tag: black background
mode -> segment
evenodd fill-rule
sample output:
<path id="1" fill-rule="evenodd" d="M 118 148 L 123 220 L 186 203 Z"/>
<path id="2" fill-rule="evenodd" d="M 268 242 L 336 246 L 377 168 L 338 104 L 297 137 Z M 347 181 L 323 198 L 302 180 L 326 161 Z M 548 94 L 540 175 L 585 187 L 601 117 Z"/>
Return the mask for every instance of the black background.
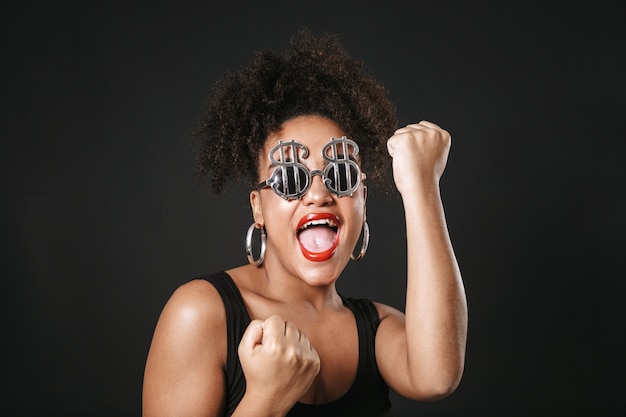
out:
<path id="1" fill-rule="evenodd" d="M 626 269 L 623 264 L 626 206 L 623 149 L 626 108 L 626 7 L 623 2 L 491 2 L 391 1 L 369 4 L 319 1 L 299 4 L 292 2 L 31 2 L 3 1 L 0 6 L 1 72 L 0 151 L 2 311 L 2 357 L 0 411 L 9 416 L 140 416 L 142 375 L 154 325 L 167 298 L 177 286 L 201 274 L 246 263 L 242 241 L 251 219 L 246 191 L 233 185 L 222 198 L 212 197 L 193 175 L 193 157 L 186 136 L 201 115 L 205 93 L 218 77 L 249 60 L 256 49 L 283 50 L 299 26 L 340 33 L 348 50 L 366 63 L 390 91 L 403 123 L 428 119 L 451 131 L 453 144 L 442 186 L 448 224 L 468 294 L 470 320 L 465 376 L 455 394 L 436 403 L 413 403 L 394 397 L 397 416 L 532 416 L 624 415 L 626 404 L 623 290 Z M 405 256 L 403 211 L 396 193 L 386 200 L 371 192 L 367 211 L 373 239 L 364 261 L 350 264 L 339 284 L 343 293 L 404 307 Z"/>

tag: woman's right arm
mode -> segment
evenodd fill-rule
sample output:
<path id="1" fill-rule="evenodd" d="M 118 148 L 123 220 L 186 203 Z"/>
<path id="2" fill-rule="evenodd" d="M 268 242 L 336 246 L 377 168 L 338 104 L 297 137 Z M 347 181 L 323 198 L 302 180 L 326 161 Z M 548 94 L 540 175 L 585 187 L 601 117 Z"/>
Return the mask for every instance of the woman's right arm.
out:
<path id="1" fill-rule="evenodd" d="M 196 280 L 182 286 L 176 290 L 166 305 L 157 324 L 148 356 L 144 377 L 143 398 L 143 417 L 181 416 L 186 417 L 214 417 L 223 415 L 226 383 L 224 377 L 227 347 L 226 336 L 226 320 L 223 302 L 214 287 L 206 281 Z M 318 355 L 306 336 L 293 325 L 274 315 L 264 320 L 253 320 L 246 330 L 237 349 L 247 383 L 246 392 L 232 416 L 261 417 L 284 416 L 294 404 L 307 390 L 319 371 L 320 363 Z"/>
<path id="2" fill-rule="evenodd" d="M 200 280 L 195 280 L 178 288 L 167 303 L 158 321 L 148 355 L 144 377 L 142 403 L 142 417 L 181 416 L 214 417 L 223 415 L 225 383 L 223 370 L 226 356 L 226 323 L 224 307 L 220 296 L 210 283 Z"/>

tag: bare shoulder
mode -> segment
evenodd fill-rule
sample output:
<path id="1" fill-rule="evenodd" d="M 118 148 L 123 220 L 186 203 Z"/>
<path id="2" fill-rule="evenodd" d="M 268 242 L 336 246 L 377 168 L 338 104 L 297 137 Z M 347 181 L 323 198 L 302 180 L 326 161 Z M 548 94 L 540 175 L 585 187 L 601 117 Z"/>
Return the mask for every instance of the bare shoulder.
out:
<path id="1" fill-rule="evenodd" d="M 379 316 L 381 323 L 382 323 L 386 320 L 390 319 L 392 321 L 399 320 L 404 322 L 404 313 L 397 309 L 388 305 L 377 302 L 373 302 L 374 306 L 375 306 Z"/>
<path id="2" fill-rule="evenodd" d="M 379 367 L 384 368 L 391 361 L 391 368 L 397 366 L 396 361 L 401 357 L 399 355 L 405 347 L 405 314 L 393 307 L 380 303 L 374 303 L 379 315 L 380 321 L 376 335 L 376 355 L 379 362 Z"/>
<path id="3" fill-rule="evenodd" d="M 192 414 L 215 415 L 223 407 L 223 369 L 226 359 L 226 322 L 224 306 L 219 294 L 213 285 L 204 280 L 195 280 L 182 285 L 174 291 L 163 310 L 157 324 L 148 355 L 144 377 L 143 398 L 143 416 L 182 415 Z"/>
<path id="4" fill-rule="evenodd" d="M 380 319 L 380 323 L 376 335 L 375 349 L 377 365 L 382 377 L 391 388 L 401 395 L 409 397 L 411 384 L 408 373 L 404 372 L 408 367 L 407 358 L 407 349 L 405 323 L 405 315 L 397 309 L 388 305 L 379 303 L 375 303 Z"/>
<path id="5" fill-rule="evenodd" d="M 223 302 L 219 294 L 213 285 L 207 281 L 202 279 L 195 279 L 178 287 L 174 292 L 168 301 L 162 313 L 171 314 L 180 320 L 193 322 L 197 320 L 213 319 L 225 316 Z"/>
<path id="6" fill-rule="evenodd" d="M 205 340 L 210 339 L 215 341 L 225 338 L 225 313 L 223 301 L 214 286 L 205 280 L 197 279 L 180 286 L 174 292 L 163 309 L 157 328 L 157 332 L 163 331 L 175 340 Z"/>

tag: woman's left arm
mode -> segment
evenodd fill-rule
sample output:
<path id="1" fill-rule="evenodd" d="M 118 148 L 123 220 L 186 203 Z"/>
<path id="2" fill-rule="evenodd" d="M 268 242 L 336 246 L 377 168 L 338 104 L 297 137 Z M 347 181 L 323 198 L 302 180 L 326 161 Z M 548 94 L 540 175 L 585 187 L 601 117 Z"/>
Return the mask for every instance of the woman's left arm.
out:
<path id="1" fill-rule="evenodd" d="M 448 232 L 439 187 L 439 181 L 446 165 L 451 139 L 449 133 L 433 123 L 423 121 L 397 130 L 388 142 L 388 150 L 393 159 L 394 180 L 402 198 L 405 212 L 407 240 L 407 287 L 405 315 L 392 308 L 380 305 L 381 320 L 376 341 L 376 353 L 379 369 L 390 387 L 403 396 L 419 400 L 432 400 L 444 397 L 456 389 L 463 374 L 467 328 L 467 306 L 463 284 Z"/>

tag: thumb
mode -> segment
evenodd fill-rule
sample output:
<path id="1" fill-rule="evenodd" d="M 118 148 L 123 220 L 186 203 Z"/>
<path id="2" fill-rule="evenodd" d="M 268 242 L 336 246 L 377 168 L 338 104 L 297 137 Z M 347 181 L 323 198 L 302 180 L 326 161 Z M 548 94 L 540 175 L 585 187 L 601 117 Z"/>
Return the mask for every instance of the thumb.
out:
<path id="1" fill-rule="evenodd" d="M 262 344 L 263 332 L 262 321 L 258 320 L 253 320 L 248 326 L 241 339 L 239 349 L 244 349 L 250 353 L 257 345 Z"/>
<path id="2" fill-rule="evenodd" d="M 387 141 L 387 149 L 389 154 L 393 159 L 399 139 L 399 135 L 405 132 L 406 131 L 402 129 L 398 129 Z"/>

